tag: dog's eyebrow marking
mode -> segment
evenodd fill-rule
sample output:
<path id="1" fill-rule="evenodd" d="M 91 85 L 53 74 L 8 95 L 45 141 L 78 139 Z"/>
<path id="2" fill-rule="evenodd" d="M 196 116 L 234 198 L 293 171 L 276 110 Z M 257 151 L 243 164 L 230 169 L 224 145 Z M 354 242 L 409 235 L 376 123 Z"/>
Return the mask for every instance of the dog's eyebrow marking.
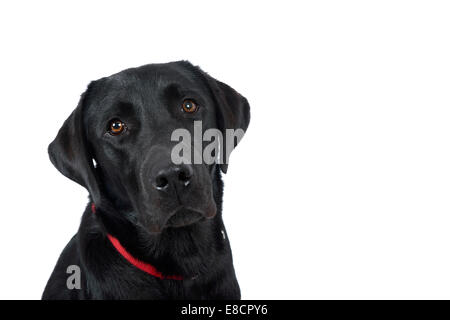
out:
<path id="1" fill-rule="evenodd" d="M 178 98 L 182 95 L 180 86 L 178 84 L 174 83 L 171 83 L 165 87 L 163 91 L 166 98 L 170 98 L 174 97 Z"/>
<path id="2" fill-rule="evenodd" d="M 165 97 L 165 98 L 170 99 L 189 98 L 193 98 L 198 99 L 201 97 L 201 93 L 196 90 L 195 88 L 187 86 L 184 86 L 177 83 L 170 83 L 164 88 L 163 93 Z"/>

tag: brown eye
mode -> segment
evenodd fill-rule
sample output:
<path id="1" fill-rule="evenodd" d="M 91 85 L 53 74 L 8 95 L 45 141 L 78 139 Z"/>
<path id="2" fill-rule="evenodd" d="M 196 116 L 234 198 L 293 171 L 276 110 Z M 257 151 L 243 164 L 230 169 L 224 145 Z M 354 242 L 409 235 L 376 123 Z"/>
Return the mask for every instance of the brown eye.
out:
<path id="1" fill-rule="evenodd" d="M 115 119 L 110 122 L 109 129 L 109 133 L 113 135 L 117 135 L 122 133 L 123 132 L 125 128 L 125 124 L 120 120 L 119 119 Z"/>
<path id="2" fill-rule="evenodd" d="M 183 111 L 189 113 L 193 113 L 197 111 L 198 107 L 196 103 L 193 100 L 187 99 L 183 101 L 182 106 Z"/>

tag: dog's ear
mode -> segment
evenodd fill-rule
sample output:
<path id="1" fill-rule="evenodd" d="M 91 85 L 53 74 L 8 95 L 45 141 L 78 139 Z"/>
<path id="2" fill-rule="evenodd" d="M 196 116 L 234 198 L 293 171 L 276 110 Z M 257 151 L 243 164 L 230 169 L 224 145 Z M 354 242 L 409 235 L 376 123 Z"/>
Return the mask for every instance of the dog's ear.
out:
<path id="1" fill-rule="evenodd" d="M 85 187 L 96 204 L 100 202 L 100 193 L 92 157 L 89 150 L 85 135 L 83 116 L 84 111 L 86 107 L 86 102 L 89 91 L 92 86 L 92 82 L 86 91 L 82 94 L 79 102 L 76 108 L 63 124 L 54 140 L 50 144 L 48 148 L 49 157 L 54 166 L 65 176 Z"/>
<path id="2" fill-rule="evenodd" d="M 211 90 L 217 106 L 216 115 L 219 128 L 218 128 L 222 133 L 224 141 L 221 150 L 224 163 L 221 164 L 221 170 L 226 174 L 228 167 L 228 159 L 231 152 L 237 145 L 248 127 L 250 119 L 250 107 L 247 99 L 240 94 L 235 90 L 226 84 L 215 79 L 203 71 L 200 70 L 206 79 Z M 235 131 L 235 136 L 227 135 L 227 130 L 231 130 L 230 129 Z"/>

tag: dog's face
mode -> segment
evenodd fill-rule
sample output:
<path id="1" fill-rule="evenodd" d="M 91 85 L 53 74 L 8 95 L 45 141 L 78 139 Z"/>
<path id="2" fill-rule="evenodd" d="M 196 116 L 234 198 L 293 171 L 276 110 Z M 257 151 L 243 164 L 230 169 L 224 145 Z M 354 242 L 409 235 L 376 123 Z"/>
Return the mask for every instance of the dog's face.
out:
<path id="1" fill-rule="evenodd" d="M 50 157 L 57 168 L 65 175 L 86 187 L 97 206 L 106 201 L 113 203 L 115 207 L 151 232 L 160 232 L 167 227 L 182 227 L 216 215 L 212 183 L 216 164 L 198 163 L 193 161 L 196 156 L 202 158 L 204 148 L 209 142 L 201 138 L 207 129 L 218 129 L 226 140 L 225 129 L 246 129 L 249 121 L 249 107 L 246 99 L 228 86 L 215 80 L 186 61 L 174 63 L 149 65 L 124 71 L 92 83 L 83 95 L 77 108 L 65 123 L 49 149 Z M 177 129 L 184 129 L 192 138 L 181 143 L 190 145 L 192 154 L 183 154 L 185 161 L 175 164 L 172 157 L 175 146 L 181 142 L 172 138 Z M 201 123 L 201 130 L 194 130 L 194 120 L 197 125 Z M 226 171 L 226 164 L 221 164 L 222 170 Z M 227 141 L 222 141 L 222 150 Z"/>

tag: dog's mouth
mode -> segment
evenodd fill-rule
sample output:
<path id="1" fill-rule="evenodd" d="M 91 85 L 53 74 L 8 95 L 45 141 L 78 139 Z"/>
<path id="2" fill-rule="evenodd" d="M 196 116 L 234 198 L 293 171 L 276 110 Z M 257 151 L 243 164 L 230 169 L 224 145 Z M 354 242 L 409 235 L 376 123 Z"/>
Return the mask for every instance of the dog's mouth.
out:
<path id="1" fill-rule="evenodd" d="M 175 228 L 187 226 L 207 219 L 211 219 L 215 217 L 217 208 L 214 202 L 210 202 L 206 209 L 202 210 L 195 210 L 188 207 L 183 206 L 176 210 L 174 214 L 166 221 L 165 227 L 170 227 Z"/>
<path id="2" fill-rule="evenodd" d="M 206 204 L 196 205 L 196 206 L 180 204 L 174 208 L 165 212 L 160 212 L 159 218 L 148 214 L 144 215 L 149 219 L 138 223 L 151 233 L 160 233 L 167 228 L 179 228 L 193 225 L 214 218 L 217 213 L 217 208 L 214 201 L 210 201 Z M 154 218 L 151 220 L 148 218 Z"/>
<path id="3" fill-rule="evenodd" d="M 205 220 L 205 216 L 200 213 L 200 212 L 188 209 L 183 207 L 175 212 L 168 220 L 166 224 L 166 228 L 167 227 L 177 228 L 187 226 L 198 222 L 202 220 Z"/>

